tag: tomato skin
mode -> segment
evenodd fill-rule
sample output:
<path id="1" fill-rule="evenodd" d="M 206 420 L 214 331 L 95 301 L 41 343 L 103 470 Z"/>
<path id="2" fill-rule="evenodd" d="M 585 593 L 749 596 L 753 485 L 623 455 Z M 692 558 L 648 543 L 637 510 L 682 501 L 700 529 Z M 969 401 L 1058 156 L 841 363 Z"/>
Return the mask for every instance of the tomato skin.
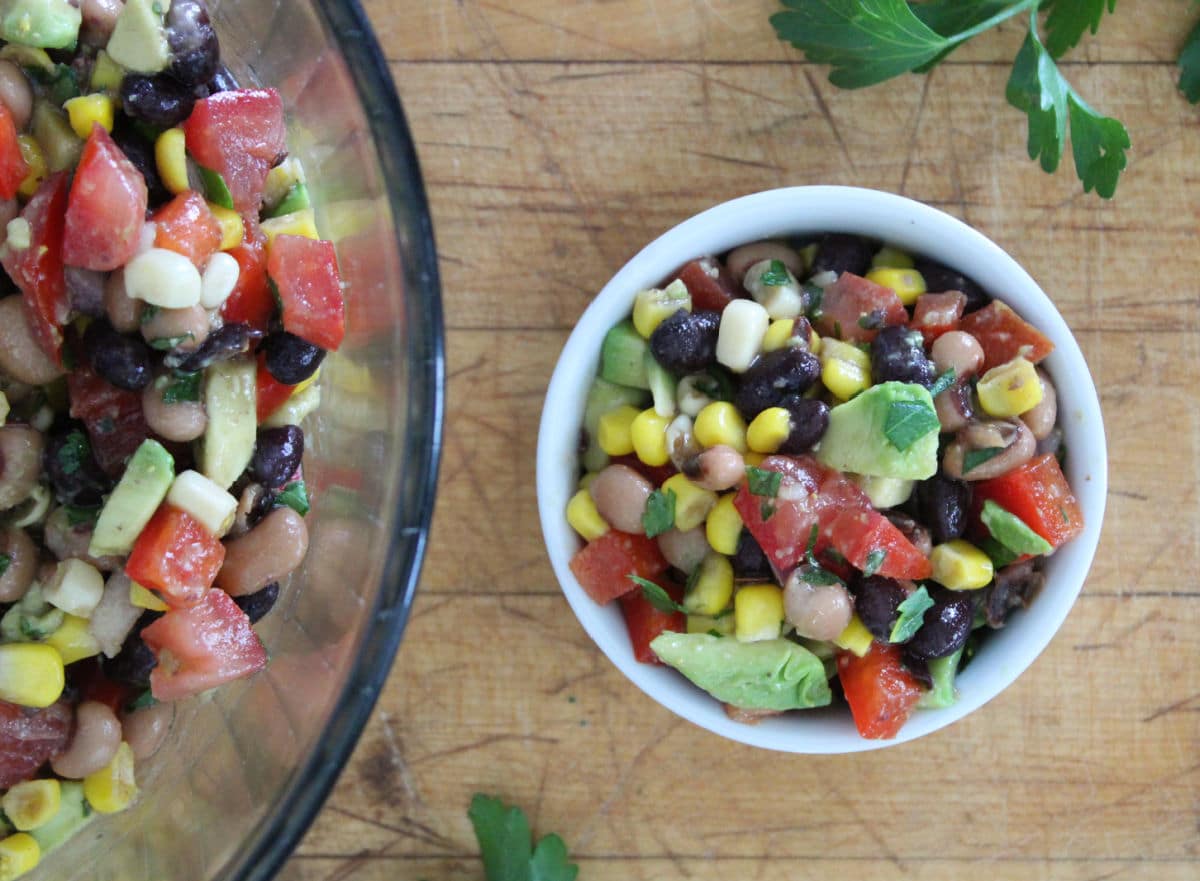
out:
<path id="1" fill-rule="evenodd" d="M 664 632 L 686 632 L 686 616 L 681 612 L 663 612 L 653 606 L 645 597 L 640 588 L 622 595 L 619 599 L 621 609 L 629 634 L 636 660 L 642 663 L 658 665 L 662 663 L 650 647 L 650 643 Z M 659 579 L 655 582 L 676 602 L 682 602 L 683 591 L 681 587 Z"/>
<path id="2" fill-rule="evenodd" d="M 163 503 L 137 538 L 125 566 L 126 576 L 145 587 L 158 592 L 165 602 L 173 608 L 190 607 L 202 601 L 215 580 L 225 557 L 225 545 L 184 510 Z"/>
<path id="3" fill-rule="evenodd" d="M 633 574 L 643 578 L 654 579 L 666 571 L 668 565 L 661 553 L 655 540 L 642 535 L 634 535 L 613 529 L 587 544 L 572 557 L 569 567 L 591 599 L 603 605 L 636 589 L 637 585 L 626 576 Z"/>
<path id="4" fill-rule="evenodd" d="M 69 740 L 74 719 L 73 709 L 67 701 L 61 700 L 46 708 L 34 710 L 0 700 L 0 788 L 7 788 L 24 780 L 31 779 L 44 763 L 64 750 Z"/>
<path id="5" fill-rule="evenodd" d="M 993 300 L 989 305 L 963 317 L 958 328 L 973 335 L 983 348 L 985 357 L 982 369 L 986 370 L 1007 362 L 1022 353 L 1031 362 L 1038 363 L 1054 350 L 1054 343 L 1000 300 Z"/>
<path id="6" fill-rule="evenodd" d="M 150 434 L 143 412 L 141 394 L 117 388 L 98 376 L 86 364 L 80 364 L 67 375 L 70 415 L 84 422 L 97 462 L 106 473 L 113 477 L 119 477 L 127 460 Z"/>
<path id="7" fill-rule="evenodd" d="M 65 263 L 90 270 L 109 271 L 126 264 L 136 252 L 148 202 L 148 194 L 144 178 L 103 128 L 95 123 L 85 146 L 72 183 L 66 213 L 62 256 Z"/>
<path id="8" fill-rule="evenodd" d="M 238 262 L 240 271 L 237 283 L 230 295 L 221 306 L 221 314 L 226 323 L 244 323 L 259 331 L 266 332 L 276 307 L 269 285 L 266 266 L 266 237 L 255 220 L 244 218 L 245 236 L 242 243 L 227 252 Z"/>
<path id="9" fill-rule="evenodd" d="M 266 176 L 273 164 L 286 150 L 282 101 L 276 89 L 243 89 L 221 92 L 196 102 L 192 113 L 183 124 L 187 150 L 199 164 L 221 175 L 229 189 L 236 210 L 257 212 L 261 202 Z"/>
<path id="10" fill-rule="evenodd" d="M 1035 532 L 1056 548 L 1073 539 L 1083 531 L 1085 524 L 1082 510 L 1053 454 L 1044 454 L 1003 476 L 975 483 L 973 504 L 977 519 L 984 502 L 989 499 L 1019 518 Z"/>
<path id="11" fill-rule="evenodd" d="M 8 200 L 15 197 L 21 183 L 29 173 L 28 165 L 20 151 L 17 128 L 7 107 L 0 102 L 0 198 Z"/>
<path id="12" fill-rule="evenodd" d="M 302 236 L 281 235 L 276 237 L 268 249 L 268 275 L 275 284 L 280 299 L 283 325 L 286 331 L 326 350 L 336 350 L 345 336 L 344 298 L 333 243 L 326 241 L 313 240 Z"/>
<path id="13" fill-rule="evenodd" d="M 258 364 L 256 376 L 256 398 L 257 418 L 260 423 L 276 411 L 293 393 L 297 386 L 280 383 L 270 374 L 265 365 L 265 355 L 261 354 L 258 357 Z"/>
<path id="14" fill-rule="evenodd" d="M 903 324 L 908 320 L 908 314 L 896 293 L 891 289 L 845 271 L 834 283 L 825 288 L 821 302 L 821 314 L 814 324 L 821 336 L 834 336 L 847 341 L 870 342 L 877 335 L 878 327 L 867 329 L 859 324 L 860 319 L 877 312 L 880 317 L 879 327 Z"/>
<path id="15" fill-rule="evenodd" d="M 156 226 L 155 246 L 176 252 L 189 258 L 198 269 L 202 269 L 210 257 L 219 250 L 222 234 L 220 225 L 205 201 L 200 195 L 191 190 L 177 196 L 153 214 L 153 220 Z"/>
<path id="16" fill-rule="evenodd" d="M 721 311 L 733 300 L 740 296 L 739 286 L 726 267 L 713 257 L 704 257 L 688 262 L 673 275 L 685 284 L 691 297 L 693 311 Z"/>
<path id="17" fill-rule="evenodd" d="M 944 333 L 957 329 L 966 304 L 966 296 L 957 290 L 941 293 L 928 293 L 920 295 L 916 302 L 911 326 L 921 331 L 926 348 Z"/>
<path id="18" fill-rule="evenodd" d="M 68 176 L 64 171 L 47 177 L 19 215 L 30 224 L 30 248 L 15 251 L 7 246 L 0 250 L 0 263 L 21 291 L 26 312 L 33 334 L 44 351 L 61 365 L 62 328 L 70 314 L 66 291 L 63 262 L 63 238 L 68 199 Z"/>
<path id="19" fill-rule="evenodd" d="M 863 572 L 867 567 L 870 554 L 874 551 L 884 551 L 884 556 L 876 571 L 880 575 L 891 578 L 919 580 L 930 577 L 932 570 L 931 562 L 884 516 L 872 508 L 856 510 L 848 509 L 840 511 L 829 525 L 832 546 L 852 565 Z"/>
<path id="20" fill-rule="evenodd" d="M 251 675 L 267 666 L 267 653 L 247 617 L 230 596 L 218 588 L 212 588 L 205 593 L 200 603 L 185 609 L 172 609 L 142 630 L 142 638 L 158 659 L 158 664 L 150 674 L 151 692 L 156 699 L 166 701 L 183 699 L 231 681 Z"/>
<path id="21" fill-rule="evenodd" d="M 870 739 L 889 739 L 895 736 L 908 718 L 920 697 L 921 690 L 917 682 L 901 663 L 901 650 L 897 647 L 874 642 L 865 657 L 859 658 L 851 652 L 838 652 L 837 667 L 839 678 L 857 728 L 861 736 Z"/>

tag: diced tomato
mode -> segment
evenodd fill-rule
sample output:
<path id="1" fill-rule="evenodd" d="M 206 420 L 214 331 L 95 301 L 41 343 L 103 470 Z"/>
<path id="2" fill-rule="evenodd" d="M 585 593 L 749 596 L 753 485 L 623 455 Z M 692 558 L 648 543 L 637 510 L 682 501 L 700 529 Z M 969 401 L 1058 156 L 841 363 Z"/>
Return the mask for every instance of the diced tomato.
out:
<path id="1" fill-rule="evenodd" d="M 703 257 L 689 262 L 679 269 L 673 276 L 685 284 L 691 296 L 693 311 L 714 311 L 719 312 L 734 299 L 740 296 L 739 285 L 722 263 L 713 257 Z"/>
<path id="2" fill-rule="evenodd" d="M 100 271 L 113 270 L 127 263 L 136 252 L 148 202 L 147 187 L 141 173 L 127 158 L 104 128 L 95 123 L 85 146 L 71 186 L 66 214 L 62 253 L 65 264 Z"/>
<path id="3" fill-rule="evenodd" d="M 966 304 L 966 296 L 957 290 L 941 293 L 928 293 L 920 295 L 916 301 L 911 327 L 920 330 L 924 338 L 924 342 L 927 347 L 941 335 L 957 328 Z"/>
<path id="4" fill-rule="evenodd" d="M 229 188 L 236 211 L 258 211 L 267 173 L 286 149 L 282 101 L 275 89 L 243 89 L 221 92 L 196 102 L 193 112 L 183 124 L 188 152 L 202 166 L 220 174 Z"/>
<path id="5" fill-rule="evenodd" d="M 651 466 L 644 463 L 633 454 L 611 458 L 611 464 L 622 464 L 633 469 L 657 486 L 661 485 L 664 481 L 678 472 L 676 468 L 671 464 L 660 466 Z"/>
<path id="6" fill-rule="evenodd" d="M 832 545 L 850 564 L 860 570 L 866 570 L 872 554 L 882 552 L 883 556 L 876 568 L 878 574 L 891 578 L 914 580 L 928 578 L 932 571 L 930 560 L 919 551 L 896 526 L 876 510 L 869 509 L 847 509 L 840 511 L 828 527 Z"/>
<path id="7" fill-rule="evenodd" d="M 70 415 L 84 422 L 97 462 L 108 475 L 116 477 L 123 473 L 125 463 L 150 432 L 144 417 L 141 394 L 117 388 L 95 374 L 88 366 L 81 364 L 67 374 Z"/>
<path id="8" fill-rule="evenodd" d="M 862 737 L 872 739 L 888 739 L 895 736 L 909 716 L 920 697 L 921 690 L 917 682 L 901 663 L 901 651 L 899 647 L 874 643 L 862 659 L 850 652 L 840 652 L 836 658 L 839 678 L 857 728 Z"/>
<path id="9" fill-rule="evenodd" d="M 20 214 L 30 224 L 30 246 L 24 249 L 4 248 L 0 251 L 0 262 L 22 293 L 26 314 L 35 337 L 46 353 L 61 363 L 62 328 L 70 313 L 66 292 L 62 252 L 65 216 L 67 208 L 68 176 L 64 171 L 48 177 L 40 186 Z"/>
<path id="10" fill-rule="evenodd" d="M 215 580 L 225 558 L 225 545 L 186 511 L 164 503 L 158 509 L 137 538 L 125 566 L 125 573 L 129 578 L 147 588 L 158 592 L 166 603 L 173 608 L 190 607 L 201 601 Z"/>
<path id="11" fill-rule="evenodd" d="M 189 608 L 170 610 L 142 631 L 142 638 L 159 661 L 150 676 L 152 694 L 157 700 L 168 701 L 183 699 L 231 681 L 251 675 L 267 666 L 267 655 L 247 616 L 224 591 L 214 588 L 208 590 L 200 603 Z"/>
<path id="12" fill-rule="evenodd" d="M 279 235 L 268 248 L 268 274 L 275 284 L 281 304 L 283 326 L 286 331 L 326 350 L 336 350 L 346 334 L 344 300 L 334 248 L 332 242 L 313 240 L 302 236 Z"/>
<path id="13" fill-rule="evenodd" d="M 637 585 L 627 577 L 631 574 L 651 580 L 665 572 L 668 564 L 662 555 L 655 540 L 644 536 L 611 530 L 602 536 L 593 540 L 575 554 L 570 563 L 571 570 L 590 597 L 601 606 L 635 589 Z"/>
<path id="14" fill-rule="evenodd" d="M 627 626 L 635 657 L 641 663 L 662 664 L 650 647 L 650 643 L 664 632 L 686 632 L 686 616 L 680 612 L 663 612 L 652 605 L 645 597 L 641 590 L 637 589 L 622 595 L 619 599 L 621 610 Z M 656 581 L 675 602 L 682 602 L 683 589 L 660 579 Z"/>
<path id="15" fill-rule="evenodd" d="M 1044 454 L 1003 476 L 974 483 L 974 505 L 978 510 L 989 499 L 1016 516 L 1054 547 L 1058 547 L 1080 534 L 1085 526 L 1082 510 L 1066 479 L 1056 458 L 1051 454 Z"/>
<path id="16" fill-rule="evenodd" d="M 64 750 L 70 737 L 75 714 L 68 701 L 61 700 L 48 707 L 35 710 L 0 700 L 0 788 L 6 788 L 35 776 L 35 772 L 48 760 Z"/>
<path id="17" fill-rule="evenodd" d="M 0 102 L 0 198 L 11 199 L 17 195 L 18 188 L 29 172 L 28 166 L 20 150 L 17 129 L 7 106 Z"/>
<path id="18" fill-rule="evenodd" d="M 297 386 L 280 383 L 270 374 L 265 365 L 265 356 L 260 354 L 258 358 L 258 365 L 256 377 L 256 398 L 257 418 L 260 423 L 272 414 L 292 395 Z"/>
<path id="19" fill-rule="evenodd" d="M 1022 354 L 1031 362 L 1038 363 L 1054 350 L 1054 343 L 1000 300 L 993 300 L 989 305 L 962 318 L 959 329 L 972 334 L 979 342 L 985 354 L 983 369 L 986 370 L 1009 361 Z"/>
<path id="20" fill-rule="evenodd" d="M 266 332 L 276 306 L 268 281 L 266 258 L 266 237 L 255 220 L 244 218 L 245 236 L 242 243 L 228 252 L 238 262 L 240 271 L 236 286 L 220 308 L 225 323 L 245 323 L 260 331 Z"/>
<path id="21" fill-rule="evenodd" d="M 908 320 L 908 314 L 896 293 L 892 289 L 845 271 L 835 282 L 824 289 L 819 316 L 814 324 L 821 336 L 834 336 L 843 340 L 868 342 L 874 339 L 879 327 L 903 324 Z M 862 322 L 872 326 L 863 328 Z"/>
<path id="22" fill-rule="evenodd" d="M 221 226 L 203 198 L 192 190 L 177 196 L 153 214 L 153 220 L 156 226 L 155 246 L 176 252 L 189 258 L 201 270 L 209 258 L 219 249 L 222 238 Z"/>

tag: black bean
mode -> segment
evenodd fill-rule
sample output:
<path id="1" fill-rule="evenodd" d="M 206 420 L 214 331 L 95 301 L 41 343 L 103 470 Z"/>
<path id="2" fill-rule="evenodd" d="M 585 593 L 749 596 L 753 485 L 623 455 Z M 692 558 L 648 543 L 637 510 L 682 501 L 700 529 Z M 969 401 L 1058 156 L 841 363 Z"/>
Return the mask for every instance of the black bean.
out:
<path id="1" fill-rule="evenodd" d="M 768 578 L 772 577 L 772 571 L 764 551 L 748 530 L 743 529 L 739 537 L 737 548 L 731 559 L 731 563 L 736 577 L 742 580 L 755 580 Z"/>
<path id="2" fill-rule="evenodd" d="M 721 316 L 716 312 L 706 311 L 691 313 L 681 309 L 660 323 L 650 336 L 650 350 L 660 365 L 675 374 L 684 374 L 701 370 L 716 362 L 716 347 Z"/>
<path id="3" fill-rule="evenodd" d="M 994 628 L 1003 627 L 1011 611 L 1027 606 L 1044 584 L 1044 574 L 1037 570 L 1033 560 L 1017 562 L 998 570 L 993 582 L 981 591 L 981 607 L 988 626 Z"/>
<path id="4" fill-rule="evenodd" d="M 113 385 L 129 391 L 140 391 L 148 385 L 152 378 L 153 358 L 152 351 L 141 338 L 118 334 L 106 320 L 96 320 L 91 323 L 84 335 L 83 344 L 93 370 L 104 379 Z"/>
<path id="5" fill-rule="evenodd" d="M 43 468 L 60 503 L 73 506 L 89 507 L 101 504 L 104 495 L 111 490 L 113 482 L 95 460 L 88 436 L 78 423 L 69 423 L 50 432 L 46 440 L 43 455 Z"/>
<path id="6" fill-rule="evenodd" d="M 279 582 L 273 582 L 253 593 L 233 598 L 235 602 L 247 616 L 252 624 L 260 620 L 274 607 L 279 595 Z"/>
<path id="7" fill-rule="evenodd" d="M 139 619 L 125 641 L 119 653 L 112 658 L 104 658 L 101 662 L 105 675 L 112 680 L 139 688 L 149 687 L 149 678 L 151 672 L 157 664 L 157 659 L 141 637 L 141 631 L 160 617 L 163 613 L 147 611 Z"/>
<path id="8" fill-rule="evenodd" d="M 326 353 L 325 350 L 289 333 L 283 331 L 267 335 L 264 345 L 266 367 L 271 376 L 279 382 L 290 385 L 297 384 L 310 377 L 320 365 Z"/>
<path id="9" fill-rule="evenodd" d="M 898 325 L 881 328 L 871 346 L 871 378 L 876 383 L 891 381 L 918 384 L 930 389 L 936 379 L 936 367 L 925 355 L 922 333 Z"/>
<path id="10" fill-rule="evenodd" d="M 889 637 L 899 615 L 898 608 L 908 595 L 898 581 L 881 576 L 870 576 L 851 583 L 850 588 L 855 600 L 855 610 L 862 622 L 877 640 L 886 642 Z"/>
<path id="11" fill-rule="evenodd" d="M 813 275 L 831 270 L 838 275 L 847 272 L 857 275 L 865 275 L 869 269 L 875 248 L 866 240 L 858 236 L 834 233 L 823 236 L 818 246 L 811 271 Z"/>
<path id="12" fill-rule="evenodd" d="M 778 404 L 788 410 L 791 415 L 792 429 L 787 438 L 779 448 L 780 453 L 796 455 L 810 451 L 820 440 L 828 427 L 830 408 L 825 402 L 796 395 L 789 395 Z"/>
<path id="13" fill-rule="evenodd" d="M 914 261 L 915 268 L 924 278 L 927 290 L 931 292 L 959 291 L 967 297 L 964 313 L 976 311 L 991 302 L 991 298 L 978 283 L 966 276 L 933 260 L 918 257 Z"/>
<path id="14" fill-rule="evenodd" d="M 173 0 L 165 20 L 167 41 L 173 55 L 173 60 L 168 70 L 171 75 L 188 86 L 199 86 L 210 80 L 216 72 L 219 61 L 219 42 L 211 22 L 206 4 L 197 0 Z"/>
<path id="15" fill-rule="evenodd" d="M 950 655 L 964 645 L 972 629 L 974 617 L 974 602 L 970 595 L 963 592 L 949 591 L 937 585 L 928 585 L 927 589 L 935 604 L 925 612 L 922 626 L 906 645 L 905 652 L 916 659 L 929 660 Z"/>
<path id="16" fill-rule="evenodd" d="M 219 63 L 213 76 L 208 83 L 207 87 L 210 94 L 215 94 L 220 92 L 237 90 L 239 87 L 238 81 L 231 71 L 223 64 Z"/>
<path id="17" fill-rule="evenodd" d="M 158 173 L 153 144 L 149 142 L 131 126 L 124 114 L 118 114 L 112 133 L 113 140 L 119 146 L 126 157 L 140 172 L 146 184 L 148 192 L 148 208 L 154 208 L 170 200 L 171 195 L 164 186 Z"/>
<path id="18" fill-rule="evenodd" d="M 304 434 L 301 428 L 295 425 L 263 429 L 258 432 L 255 450 L 250 466 L 250 474 L 264 486 L 271 489 L 282 487 L 296 471 L 301 461 L 304 450 Z"/>
<path id="19" fill-rule="evenodd" d="M 803 393 L 812 386 L 820 375 L 820 363 L 817 357 L 805 348 L 790 346 L 761 355 L 742 375 L 734 398 L 735 405 L 746 420 L 751 420 L 765 409 L 779 405 L 785 397 Z"/>
<path id="20" fill-rule="evenodd" d="M 927 689 L 932 688 L 933 684 L 932 676 L 929 670 L 928 663 L 925 659 L 918 658 L 905 651 L 901 658 L 903 666 L 911 673 L 913 677 Z"/>
<path id="21" fill-rule="evenodd" d="M 263 334 L 247 324 L 238 323 L 225 325 L 209 334 L 201 345 L 193 352 L 171 351 L 164 358 L 165 366 L 187 372 L 193 372 L 205 369 L 213 363 L 230 359 L 249 351 L 254 341 L 262 338 Z"/>
<path id="22" fill-rule="evenodd" d="M 130 117 L 160 128 L 171 128 L 182 122 L 191 114 L 196 97 L 190 88 L 168 74 L 156 74 L 152 76 L 129 72 L 122 80 L 120 94 L 123 110 Z"/>
<path id="23" fill-rule="evenodd" d="M 916 488 L 917 506 L 920 520 L 928 527 L 935 542 L 944 543 L 963 536 L 967 523 L 967 514 L 971 503 L 972 491 L 969 483 L 953 479 L 943 474 L 939 474 L 919 483 Z"/>

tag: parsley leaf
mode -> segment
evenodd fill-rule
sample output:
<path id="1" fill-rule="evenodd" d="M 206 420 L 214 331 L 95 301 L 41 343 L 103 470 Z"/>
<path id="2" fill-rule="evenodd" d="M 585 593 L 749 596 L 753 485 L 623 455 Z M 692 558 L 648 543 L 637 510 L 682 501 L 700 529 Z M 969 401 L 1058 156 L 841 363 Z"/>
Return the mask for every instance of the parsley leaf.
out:
<path id="1" fill-rule="evenodd" d="M 951 367 L 938 376 L 930 390 L 931 397 L 935 397 L 952 386 L 956 379 L 956 373 L 955 368 Z"/>
<path id="2" fill-rule="evenodd" d="M 187 372 L 183 371 L 173 371 L 173 375 L 163 392 L 162 398 L 165 404 L 173 404 L 183 402 L 198 402 L 200 398 L 201 379 L 202 371 Z"/>
<path id="3" fill-rule="evenodd" d="M 912 401 L 896 400 L 889 404 L 883 432 L 888 441 L 898 450 L 902 452 L 907 450 L 920 439 L 932 432 L 940 429 L 940 423 L 934 410 L 927 404 L 921 401 Z"/>
<path id="4" fill-rule="evenodd" d="M 760 516 L 763 521 L 767 521 L 773 516 L 777 509 L 775 503 L 769 499 L 764 499 L 760 505 Z"/>
<path id="5" fill-rule="evenodd" d="M 783 262 L 779 260 L 771 260 L 767 270 L 760 275 L 760 282 L 765 286 L 770 286 L 777 287 L 789 284 L 792 280 L 791 276 L 787 268 Z"/>
<path id="6" fill-rule="evenodd" d="M 3 576 L 7 571 L 11 563 L 11 555 L 4 553 L 0 553 L 0 576 Z"/>
<path id="7" fill-rule="evenodd" d="M 809 283 L 804 283 L 802 290 L 805 304 L 805 312 L 807 316 L 814 321 L 821 317 L 824 291 L 822 287 Z"/>
<path id="8" fill-rule="evenodd" d="M 867 554 L 863 574 L 868 577 L 875 575 L 879 570 L 883 564 L 887 555 L 887 551 L 883 549 L 874 549 Z"/>
<path id="9" fill-rule="evenodd" d="M 528 819 L 519 807 L 505 805 L 500 799 L 477 793 L 473 798 L 468 813 L 480 846 L 486 881 L 575 881 L 578 874 L 578 866 L 569 862 L 567 846 L 558 835 L 550 834 L 540 839 L 534 847 Z"/>
<path id="10" fill-rule="evenodd" d="M 202 166 L 197 166 L 205 196 L 208 200 L 224 208 L 234 209 L 232 195 L 224 179 L 220 173 Z"/>
<path id="11" fill-rule="evenodd" d="M 177 336 L 157 338 L 149 341 L 149 345 L 154 349 L 160 351 L 167 351 L 176 347 L 186 341 L 194 339 L 194 335 L 191 332 Z"/>
<path id="12" fill-rule="evenodd" d="M 1109 198 L 1114 194 L 1119 177 L 1127 163 L 1125 152 L 1132 145 L 1124 125 L 1116 119 L 1099 114 L 1072 90 L 1068 96 L 1068 103 L 1073 155 L 1076 172 L 1086 192 L 1094 189 L 1102 198 Z"/>
<path id="13" fill-rule="evenodd" d="M 649 495 L 643 515 L 642 521 L 647 537 L 652 538 L 668 531 L 674 526 L 676 497 L 674 491 L 669 489 L 664 491 L 657 489 Z"/>
<path id="14" fill-rule="evenodd" d="M 660 585 L 634 574 L 629 574 L 625 576 L 639 586 L 643 596 L 649 604 L 659 611 L 670 614 L 677 612 L 687 613 L 685 607 L 675 602 Z"/>
<path id="15" fill-rule="evenodd" d="M 1200 101 L 1200 22 L 1190 31 L 1176 62 L 1181 71 L 1178 86 L 1189 102 L 1194 104 Z"/>
<path id="16" fill-rule="evenodd" d="M 783 476 L 781 472 L 761 468 L 754 466 L 747 466 L 746 471 L 749 493 L 760 496 L 773 497 L 777 496 Z"/>
<path id="17" fill-rule="evenodd" d="M 1059 58 L 1072 48 L 1077 45 L 1087 29 L 1093 34 L 1097 32 L 1106 9 L 1111 14 L 1115 9 L 1117 0 L 1042 0 L 1040 8 L 1048 11 L 1044 24 L 1046 31 L 1045 47 L 1054 58 Z"/>
<path id="18" fill-rule="evenodd" d="M 277 505 L 290 507 L 302 516 L 307 515 L 310 509 L 310 504 L 305 481 L 298 480 L 287 484 L 283 490 L 277 495 L 275 501 Z"/>
<path id="19" fill-rule="evenodd" d="M 981 465 L 1003 452 L 1005 448 L 1001 447 L 986 447 L 988 448 L 974 449 L 966 451 L 963 457 L 962 472 L 964 475 L 969 473 Z"/>
<path id="20" fill-rule="evenodd" d="M 802 575 L 804 581 L 813 585 L 820 585 L 843 584 L 842 579 L 833 573 L 823 568 L 815 556 L 814 552 L 816 541 L 819 535 L 819 526 L 815 522 L 810 531 L 805 550 L 804 557 L 809 567 Z"/>
<path id="21" fill-rule="evenodd" d="M 83 507 L 71 505 L 63 505 L 65 510 L 68 523 L 71 527 L 86 524 L 94 526 L 98 520 L 101 508 L 97 507 Z"/>
<path id="22" fill-rule="evenodd" d="M 77 428 L 68 434 L 56 454 L 59 466 L 63 474 L 72 475 L 80 471 L 90 455 L 90 444 L 85 434 Z"/>
<path id="23" fill-rule="evenodd" d="M 899 616 L 888 637 L 888 641 L 893 644 L 906 642 L 913 638 L 923 623 L 924 614 L 935 604 L 925 587 L 921 586 L 898 605 Z"/>

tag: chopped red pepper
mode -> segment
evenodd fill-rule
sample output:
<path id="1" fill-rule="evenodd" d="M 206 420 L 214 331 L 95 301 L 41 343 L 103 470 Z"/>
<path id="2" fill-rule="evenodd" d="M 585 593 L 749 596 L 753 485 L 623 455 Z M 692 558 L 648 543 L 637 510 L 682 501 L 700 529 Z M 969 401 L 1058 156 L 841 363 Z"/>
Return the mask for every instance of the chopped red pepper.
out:
<path id="1" fill-rule="evenodd" d="M 686 632 L 686 616 L 680 611 L 665 612 L 658 609 L 646 599 L 641 589 L 635 589 L 618 598 L 630 637 L 635 657 L 641 663 L 662 664 L 650 647 L 650 643 L 664 632 Z M 656 582 L 677 603 L 682 601 L 683 588 L 658 578 Z"/>
<path id="2" fill-rule="evenodd" d="M 1054 350 L 1054 343 L 1000 300 L 993 300 L 989 305 L 962 318 L 959 329 L 969 333 L 977 339 L 984 351 L 984 370 L 1006 363 L 1019 355 L 1034 363 L 1038 363 Z"/>
<path id="3" fill-rule="evenodd" d="M 652 580 L 666 571 L 668 565 L 654 540 L 643 536 L 611 530 L 592 541 L 575 554 L 570 563 L 571 570 L 585 590 L 594 601 L 603 605 L 637 588 L 636 584 L 627 576 L 631 574 Z"/>
<path id="4" fill-rule="evenodd" d="M 865 739 L 889 739 L 897 734 L 920 698 L 921 690 L 917 682 L 901 663 L 901 651 L 898 647 L 873 643 L 868 653 L 862 659 L 850 652 L 840 652 L 837 657 L 838 675 L 858 731 Z"/>
<path id="5" fill-rule="evenodd" d="M 1050 454 L 1044 454 L 1003 476 L 974 483 L 974 503 L 977 515 L 984 502 L 989 499 L 1020 519 L 1035 532 L 1056 548 L 1071 540 L 1083 531 L 1085 524 L 1082 510 L 1067 481 L 1056 458 Z"/>
<path id="6" fill-rule="evenodd" d="M 20 185 L 28 174 L 28 166 L 21 151 L 16 127 L 8 108 L 0 101 L 0 197 L 7 200 L 16 197 Z"/>
<path id="7" fill-rule="evenodd" d="M 168 605 L 174 608 L 189 607 L 201 601 L 215 580 L 225 558 L 225 545 L 184 510 L 163 503 L 139 535 L 126 563 L 125 571 L 129 578 L 146 588 L 157 591 Z"/>

